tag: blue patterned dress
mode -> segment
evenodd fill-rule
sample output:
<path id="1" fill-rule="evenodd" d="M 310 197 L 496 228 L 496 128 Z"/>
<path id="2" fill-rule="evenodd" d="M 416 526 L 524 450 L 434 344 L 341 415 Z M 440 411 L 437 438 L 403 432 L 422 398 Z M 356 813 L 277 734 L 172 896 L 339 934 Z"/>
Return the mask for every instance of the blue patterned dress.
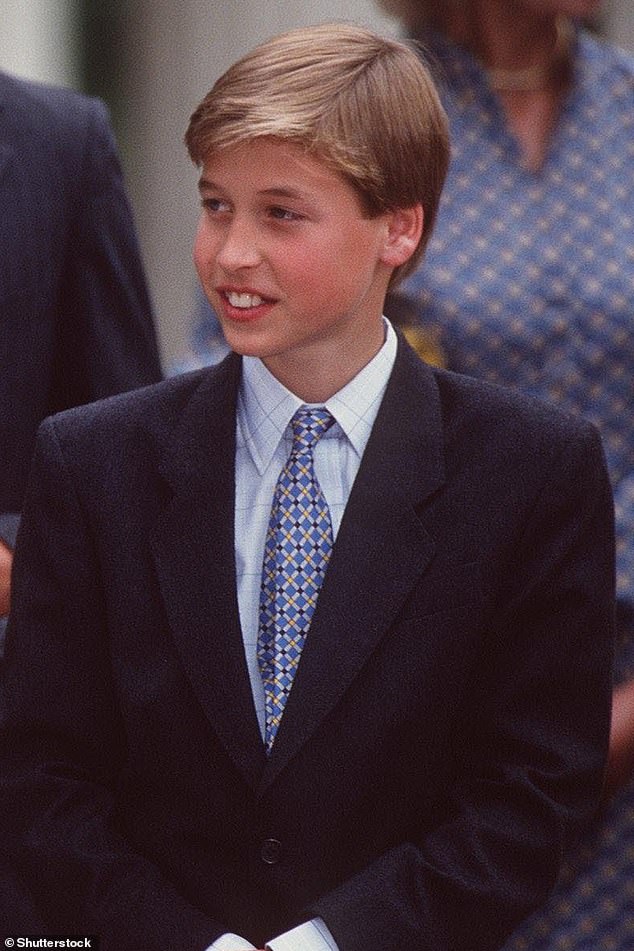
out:
<path id="1" fill-rule="evenodd" d="M 619 640 L 616 679 L 634 677 L 634 60 L 583 32 L 578 35 L 573 81 L 543 167 L 536 173 L 526 171 L 482 70 L 472 58 L 435 35 L 422 38 L 439 69 L 442 92 L 452 128 L 453 157 L 436 230 L 422 267 L 402 288 L 421 307 L 423 325 L 441 347 L 449 368 L 515 387 L 550 400 L 593 421 L 601 430 L 615 493 L 618 545 Z M 504 951 L 634 951 L 634 781 L 596 822 L 567 863 L 552 901 L 511 938 Z"/>

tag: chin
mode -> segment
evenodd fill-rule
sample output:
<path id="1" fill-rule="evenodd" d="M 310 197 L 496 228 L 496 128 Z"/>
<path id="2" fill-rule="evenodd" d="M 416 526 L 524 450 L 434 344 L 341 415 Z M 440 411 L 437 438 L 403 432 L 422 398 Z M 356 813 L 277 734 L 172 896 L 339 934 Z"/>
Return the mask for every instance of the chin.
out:
<path id="1" fill-rule="evenodd" d="M 245 334 L 239 334 L 228 332 L 224 332 L 224 336 L 227 344 L 231 350 L 239 355 L 263 358 L 267 355 L 268 351 L 266 346 L 263 342 L 259 342 Z"/>

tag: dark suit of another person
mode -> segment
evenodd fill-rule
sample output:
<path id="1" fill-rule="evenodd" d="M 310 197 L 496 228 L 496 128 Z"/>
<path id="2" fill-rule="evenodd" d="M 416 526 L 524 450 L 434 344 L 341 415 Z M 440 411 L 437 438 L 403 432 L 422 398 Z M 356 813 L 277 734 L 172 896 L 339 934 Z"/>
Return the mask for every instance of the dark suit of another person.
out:
<path id="1" fill-rule="evenodd" d="M 50 413 L 159 380 L 161 375 L 152 314 L 130 208 L 124 189 L 118 155 L 104 104 L 68 90 L 32 83 L 0 72 L 0 536 L 13 548 L 38 423 Z"/>
<path id="2" fill-rule="evenodd" d="M 7 643 L 7 725 L 0 743 L 0 839 L 39 902 L 51 931 L 100 933 L 103 951 L 201 951 L 226 931 L 258 943 L 317 915 L 324 919 L 342 951 L 492 951 L 520 917 L 541 901 L 557 873 L 562 849 L 598 799 L 607 744 L 611 674 L 613 547 L 610 491 L 597 434 L 592 427 L 507 391 L 425 366 L 403 341 L 341 524 L 297 675 L 271 755 L 267 759 L 256 719 L 240 632 L 234 558 L 236 407 L 241 358 L 50 419 L 41 430 L 16 559 L 16 603 Z"/>
<path id="3" fill-rule="evenodd" d="M 32 83 L 0 72 L 0 540 L 13 549 L 37 427 L 46 415 L 61 409 L 160 380 L 161 375 L 155 330 L 131 212 L 124 189 L 118 155 L 104 104 L 68 90 Z M 10 909 L 10 928 L 33 933 L 40 925 L 22 885 L 0 859 L 0 908 Z M 0 618 L 0 652 L 2 656 L 6 617 Z"/>

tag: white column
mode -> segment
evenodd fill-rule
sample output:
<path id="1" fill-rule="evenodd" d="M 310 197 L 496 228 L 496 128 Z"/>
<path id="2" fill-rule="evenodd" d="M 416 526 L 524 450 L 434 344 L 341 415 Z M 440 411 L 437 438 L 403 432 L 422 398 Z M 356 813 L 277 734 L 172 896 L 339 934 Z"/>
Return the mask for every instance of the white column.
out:
<path id="1" fill-rule="evenodd" d="M 70 0 L 2 0 L 0 39 L 0 68 L 25 77 L 67 85 L 73 85 L 76 78 L 74 66 L 76 33 Z"/>
<path id="2" fill-rule="evenodd" d="M 609 0 L 606 4 L 606 31 L 609 38 L 622 47 L 634 52 L 634 0 Z"/>

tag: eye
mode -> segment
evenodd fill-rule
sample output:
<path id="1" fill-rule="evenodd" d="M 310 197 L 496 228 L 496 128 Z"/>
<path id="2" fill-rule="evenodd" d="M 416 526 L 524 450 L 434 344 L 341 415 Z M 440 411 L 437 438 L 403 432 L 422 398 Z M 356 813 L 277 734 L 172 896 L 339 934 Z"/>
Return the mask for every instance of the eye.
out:
<path id="1" fill-rule="evenodd" d="M 213 214 L 224 212 L 229 210 L 229 206 L 227 202 L 215 197 L 203 197 L 201 200 L 202 207 L 209 212 Z"/>
<path id="2" fill-rule="evenodd" d="M 303 220 L 304 216 L 302 214 L 280 206 L 271 206 L 269 209 L 269 215 L 276 220 L 281 221 L 288 221 L 290 222 Z"/>

